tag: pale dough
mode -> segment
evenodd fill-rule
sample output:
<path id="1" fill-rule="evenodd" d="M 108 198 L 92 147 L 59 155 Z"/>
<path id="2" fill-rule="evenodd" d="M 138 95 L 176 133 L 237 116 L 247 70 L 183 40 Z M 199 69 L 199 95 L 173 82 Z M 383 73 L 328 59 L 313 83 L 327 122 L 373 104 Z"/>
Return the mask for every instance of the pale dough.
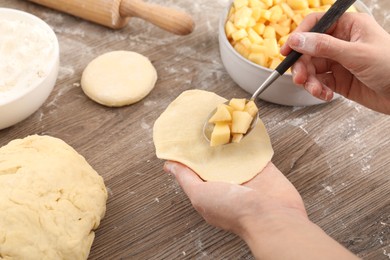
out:
<path id="1" fill-rule="evenodd" d="M 157 157 L 163 159 L 177 161 L 186 165 L 196 172 L 203 180 L 210 181 L 220 181 L 240 184 L 248 181 L 258 174 L 267 164 L 271 159 L 273 155 L 273 151 L 269 137 L 262 121 L 258 120 L 257 126 L 238 144 L 234 143 L 215 147 L 211 147 L 203 135 L 203 126 L 210 113 L 219 105 L 227 100 L 211 92 L 199 90 L 190 90 L 184 92 L 171 103 L 155 122 L 153 132 L 153 138 L 156 150 Z"/>
<path id="2" fill-rule="evenodd" d="M 148 58 L 135 52 L 125 51 L 114 51 L 103 54 L 89 63 L 83 72 L 81 81 L 81 85 L 84 92 L 88 97 L 100 104 L 112 107 L 118 107 L 132 104 L 139 101 L 149 94 L 154 87 L 157 80 L 157 73 L 154 67 Z"/>
<path id="3" fill-rule="evenodd" d="M 0 259 L 87 259 L 94 237 L 94 231 L 98 226 L 105 213 L 107 194 L 103 180 L 81 155 L 63 141 L 54 137 L 33 135 L 25 138 L 12 141 L 7 145 L 0 148 Z"/>

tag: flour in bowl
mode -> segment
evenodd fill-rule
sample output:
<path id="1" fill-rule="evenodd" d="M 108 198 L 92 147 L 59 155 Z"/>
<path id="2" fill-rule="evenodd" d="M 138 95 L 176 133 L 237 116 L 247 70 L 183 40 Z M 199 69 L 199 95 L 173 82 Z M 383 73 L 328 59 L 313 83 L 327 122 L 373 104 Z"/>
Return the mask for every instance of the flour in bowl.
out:
<path id="1" fill-rule="evenodd" d="M 52 60 L 55 50 L 55 40 L 49 30 L 37 24 L 22 20 L 17 18 L 13 19 L 8 17 L 0 17 L 0 99 L 21 92 L 40 81 L 49 73 L 50 65 L 47 61 Z"/>

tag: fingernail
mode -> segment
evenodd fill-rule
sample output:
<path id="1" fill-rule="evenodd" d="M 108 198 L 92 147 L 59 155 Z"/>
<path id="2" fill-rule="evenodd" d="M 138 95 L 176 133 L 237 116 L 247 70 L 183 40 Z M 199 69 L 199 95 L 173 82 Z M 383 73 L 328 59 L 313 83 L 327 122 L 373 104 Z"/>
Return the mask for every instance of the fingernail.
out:
<path id="1" fill-rule="evenodd" d="M 299 48 L 303 48 L 305 44 L 305 39 L 306 39 L 302 33 L 295 33 L 291 35 L 289 41 L 290 39 L 290 46 L 293 47 Z"/>
<path id="2" fill-rule="evenodd" d="M 176 172 L 176 168 L 174 163 L 168 161 L 166 162 L 165 162 L 164 166 L 164 170 L 169 173 L 174 175 Z"/>
<path id="3" fill-rule="evenodd" d="M 305 85 L 306 90 L 311 94 L 313 95 L 315 94 L 314 92 L 315 88 L 315 84 L 311 83 L 312 82 L 307 82 Z"/>
<path id="4" fill-rule="evenodd" d="M 327 101 L 331 101 L 331 100 L 333 97 L 332 91 L 331 90 L 327 88 L 323 88 L 322 91 L 321 96 L 323 99 L 323 100 Z"/>
<path id="5" fill-rule="evenodd" d="M 330 101 L 333 99 L 333 91 L 329 90 L 327 92 L 327 100 Z"/>
<path id="6" fill-rule="evenodd" d="M 321 93 L 319 97 L 321 99 L 325 101 L 326 101 L 326 89 L 324 88 L 322 88 Z"/>

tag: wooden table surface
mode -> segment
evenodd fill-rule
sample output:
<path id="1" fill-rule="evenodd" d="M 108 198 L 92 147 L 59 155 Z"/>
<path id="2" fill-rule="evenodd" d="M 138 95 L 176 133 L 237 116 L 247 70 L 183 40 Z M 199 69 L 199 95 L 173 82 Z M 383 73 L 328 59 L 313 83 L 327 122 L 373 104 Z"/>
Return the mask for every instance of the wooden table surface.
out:
<path id="1" fill-rule="evenodd" d="M 212 91 L 225 97 L 245 96 L 245 92 L 233 82 L 223 67 L 219 56 L 217 30 L 219 15 L 229 1 L 189 0 L 150 1 L 185 10 L 192 14 L 196 21 L 196 29 L 191 35 L 183 37 L 170 34 L 137 18 L 131 19 L 127 27 L 117 32 L 22 0 L 0 0 L 0 6 L 20 9 L 36 15 L 46 21 L 58 35 L 61 51 L 61 65 L 58 79 L 53 92 L 41 108 L 26 120 L 12 127 L 0 131 L 0 145 L 6 145 L 10 140 L 33 134 L 44 134 L 61 138 L 82 154 L 104 179 L 109 192 L 106 215 L 96 233 L 96 237 L 90 253 L 90 259 L 253 259 L 249 249 L 241 239 L 234 235 L 208 225 L 197 213 L 173 178 L 162 171 L 163 161 L 156 158 L 152 138 L 152 129 L 154 122 L 167 105 L 183 91 L 196 88 Z M 329 104 L 306 107 L 287 107 L 260 101 L 261 116 L 269 132 L 275 152 L 273 161 L 296 187 L 304 199 L 310 218 L 334 238 L 360 257 L 367 259 L 390 259 L 390 117 L 367 109 L 355 103 L 341 98 Z M 145 99 L 133 105 L 121 108 L 109 108 L 96 104 L 84 95 L 79 85 L 82 71 L 89 62 L 100 54 L 115 50 L 126 50 L 138 52 L 150 58 L 157 70 L 159 78 L 155 88 Z M 376 19 L 390 33 L 390 2 L 386 0 L 365 0 Z"/>

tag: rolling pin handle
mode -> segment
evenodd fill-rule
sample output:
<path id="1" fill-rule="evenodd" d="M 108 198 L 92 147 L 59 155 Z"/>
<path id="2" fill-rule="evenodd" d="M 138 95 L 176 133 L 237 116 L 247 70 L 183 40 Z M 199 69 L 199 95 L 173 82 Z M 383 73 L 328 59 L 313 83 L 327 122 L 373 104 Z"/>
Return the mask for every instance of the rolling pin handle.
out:
<path id="1" fill-rule="evenodd" d="M 184 12 L 165 7 L 159 5 L 146 3 L 141 0 L 122 0 L 119 8 L 120 16 L 124 18 L 132 16 L 140 18 L 149 22 L 165 30 L 173 33 L 179 35 L 185 35 L 189 34 L 193 31 L 194 27 L 194 22 L 191 16 Z"/>

